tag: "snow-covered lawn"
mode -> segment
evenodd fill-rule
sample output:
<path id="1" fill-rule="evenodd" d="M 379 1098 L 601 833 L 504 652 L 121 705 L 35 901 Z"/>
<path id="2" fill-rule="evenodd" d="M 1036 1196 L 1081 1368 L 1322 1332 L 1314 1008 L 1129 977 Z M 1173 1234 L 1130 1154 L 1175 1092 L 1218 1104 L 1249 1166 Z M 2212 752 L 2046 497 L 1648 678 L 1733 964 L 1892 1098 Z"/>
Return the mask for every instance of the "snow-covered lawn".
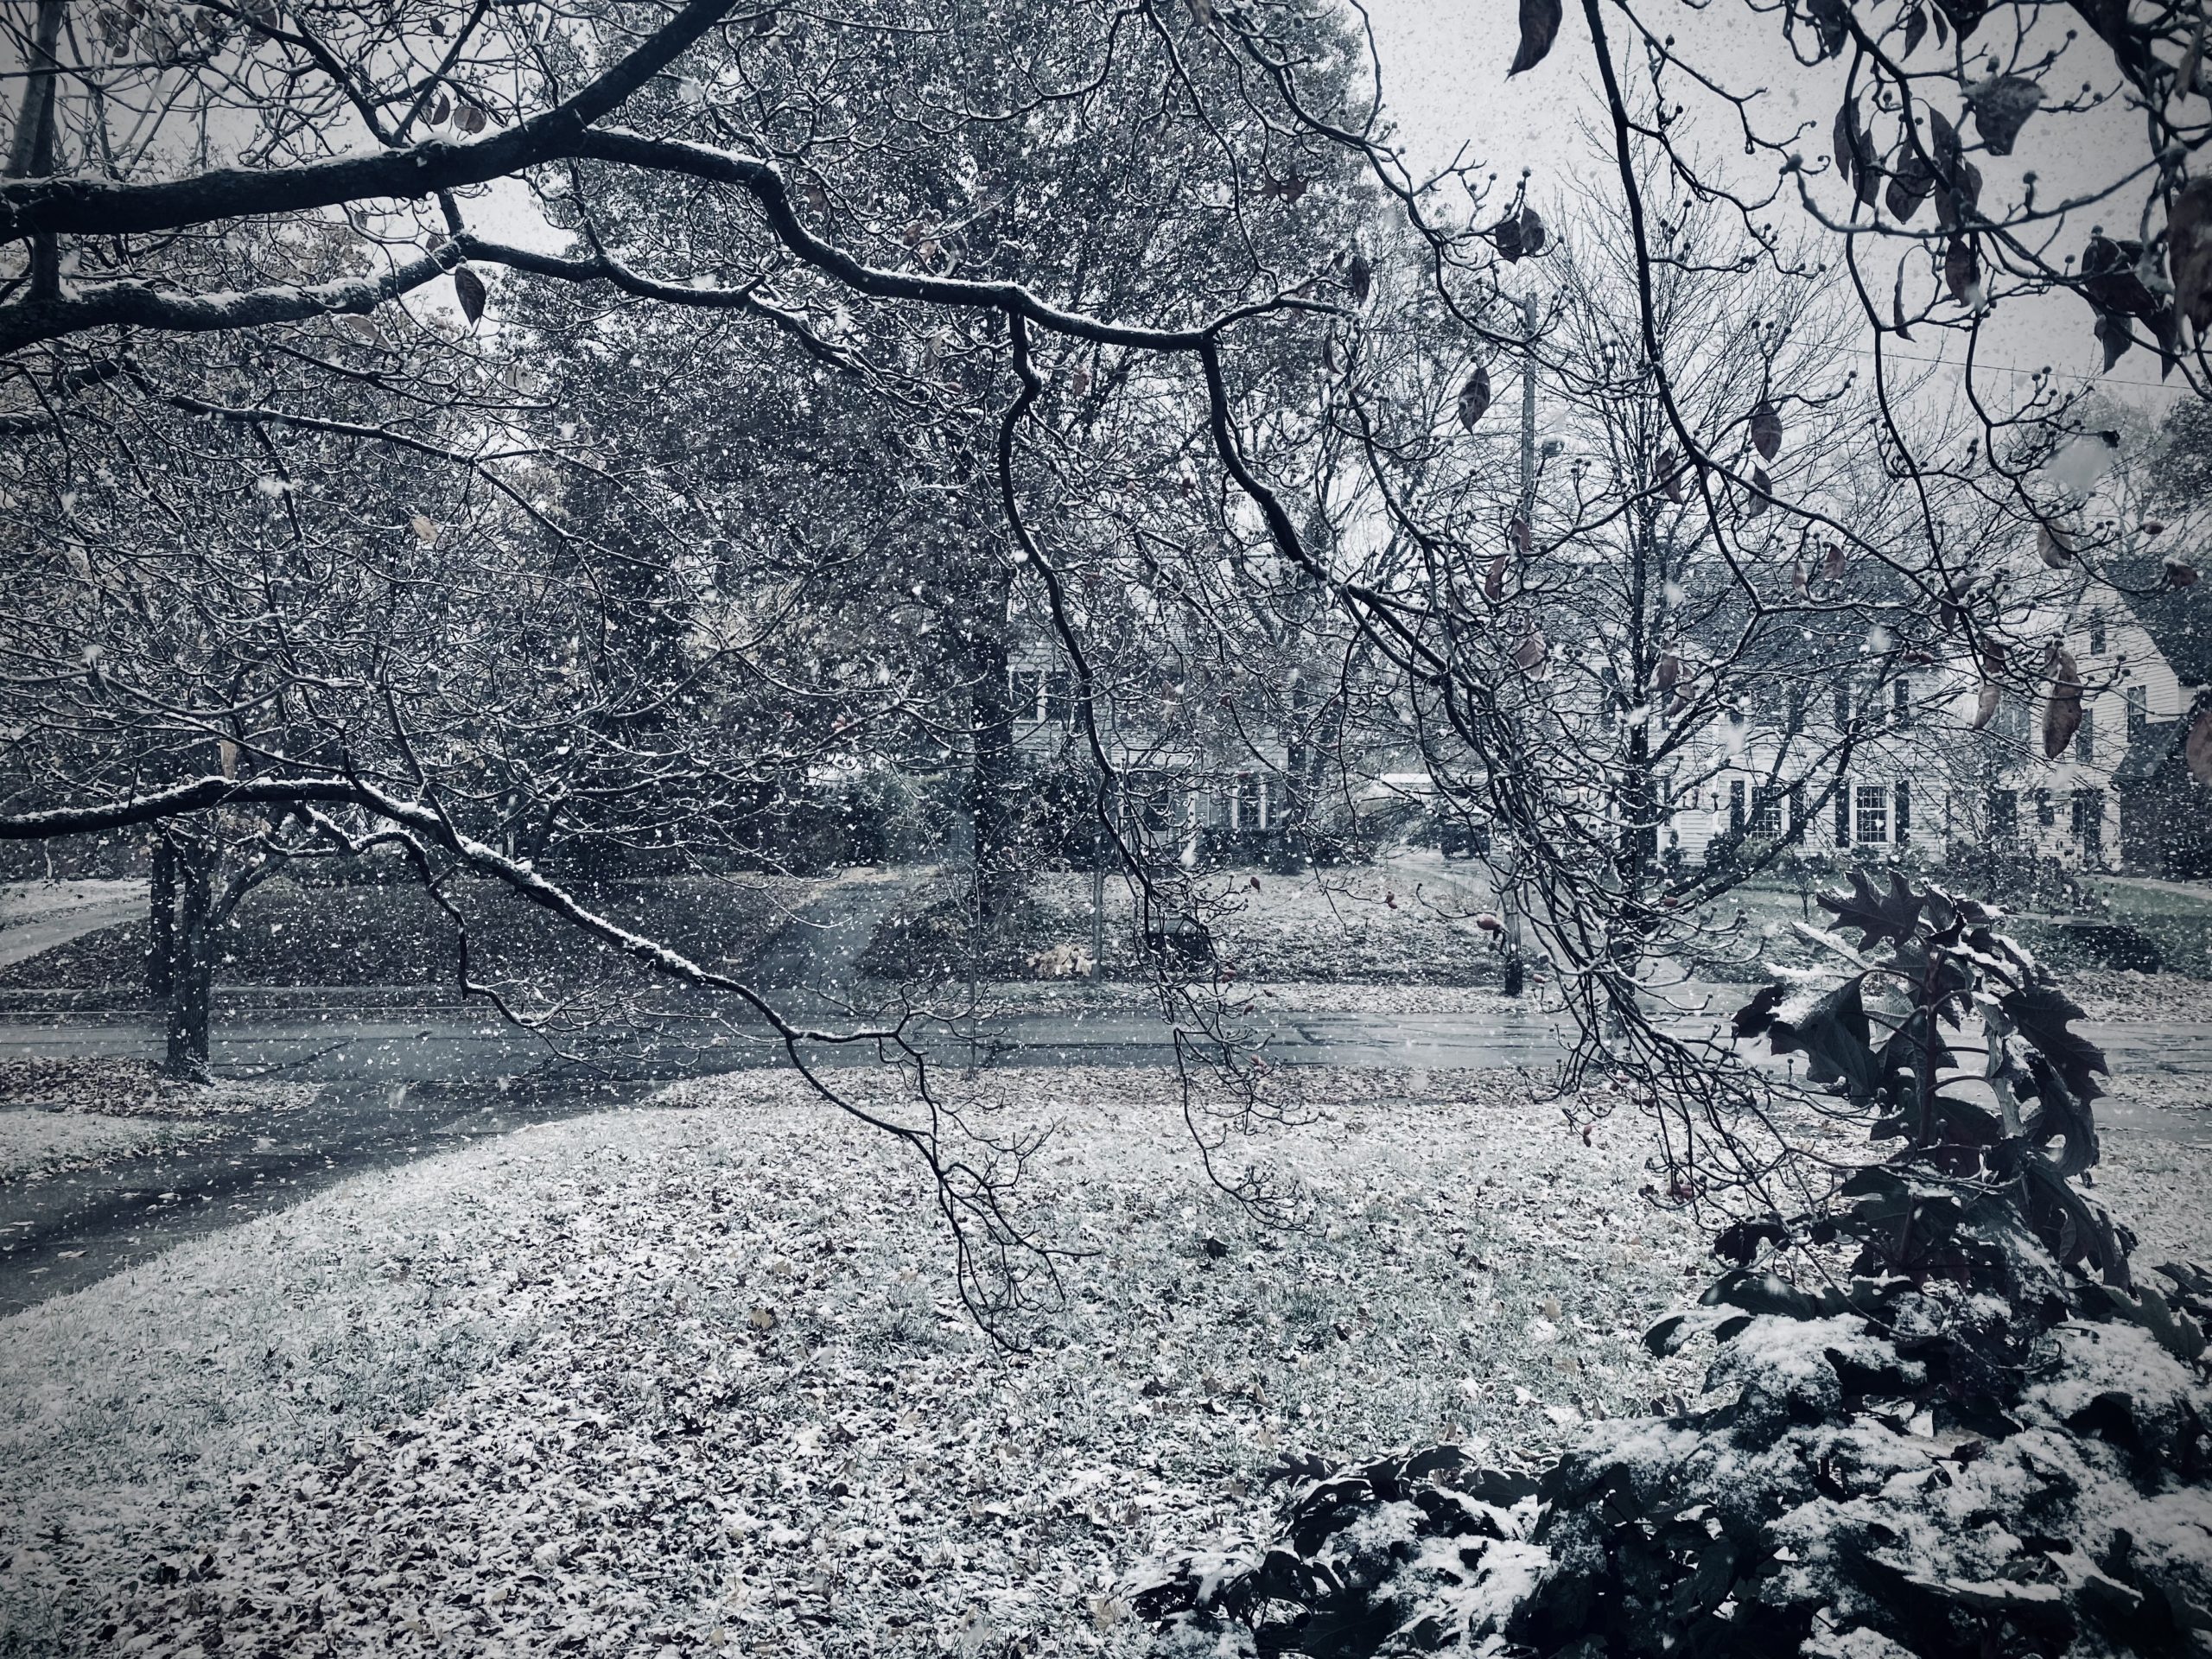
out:
<path id="1" fill-rule="evenodd" d="M 0 882 L 0 929 L 91 906 L 137 899 L 145 893 L 148 884 L 142 879 L 86 879 Z"/>
<path id="2" fill-rule="evenodd" d="M 219 1126 L 209 1121 L 183 1122 L 93 1116 L 73 1111 L 0 1106 L 0 1182 L 170 1148 L 214 1133 Z"/>
<path id="3" fill-rule="evenodd" d="M 1095 1647 L 1119 1575 L 1154 1547 L 1227 1521 L 1236 1487 L 1286 1450 L 1349 1451 L 1466 1431 L 1510 1445 L 1551 1436 L 1556 1414 L 1638 1409 L 1687 1375 L 1657 1375 L 1634 1338 L 1681 1285 L 1692 1244 L 1633 1201 L 1643 1147 L 1633 1125 L 1599 1128 L 1588 1147 L 1497 1077 L 1407 1078 L 1340 1073 L 1306 1083 L 1323 1116 L 1272 1143 L 1323 1195 L 1312 1232 L 1268 1234 L 1207 1187 L 1157 1073 L 986 1073 L 1014 1115 L 1069 1120 L 1039 1168 L 1040 1217 L 1090 1255 L 1065 1263 L 1069 1303 L 1031 1355 L 995 1351 L 948 1300 L 945 1249 L 915 1173 L 871 1132 L 824 1115 L 774 1077 L 686 1087 L 698 1110 L 631 1112 L 552 1126 L 345 1187 L 11 1320 L 0 1372 L 3 1591 L 14 1630 L 158 1630 L 172 1652 L 216 1619 L 230 1651 L 298 1648 L 314 1621 L 403 1647 L 503 1639 L 550 1649 L 572 1625 L 594 1652 L 727 1639 L 784 1649 L 930 1651 L 972 1618 Z"/>
<path id="4" fill-rule="evenodd" d="M 114 1117 L 195 1120 L 226 1117 L 256 1111 L 296 1109 L 315 1097 L 317 1085 L 287 1080 L 223 1078 L 203 1085 L 167 1077 L 149 1061 L 104 1058 L 63 1058 L 0 1054 L 0 1106 L 60 1107 L 68 1114 L 84 1113 Z"/>
<path id="5" fill-rule="evenodd" d="M 1116 1593 L 1131 1565 L 1265 1508 L 1261 1471 L 1290 1451 L 1345 1456 L 1448 1435 L 1532 1450 L 1582 1414 L 1643 1411 L 1655 1395 L 1694 1387 L 1697 1361 L 1651 1362 L 1637 1339 L 1698 1267 L 1695 1240 L 1637 1200 L 1647 1142 L 1637 1122 L 1600 1123 L 1586 1142 L 1503 1074 L 1306 1073 L 1307 1121 L 1265 1143 L 1316 1195 L 1308 1228 L 1270 1233 L 1206 1185 L 1158 1071 L 985 1072 L 1001 1122 L 1065 1121 L 1036 1166 L 1035 1217 L 1084 1254 L 1063 1263 L 1068 1299 L 1027 1353 L 995 1350 L 954 1306 L 926 1190 L 881 1140 L 764 1074 L 682 1085 L 685 1109 L 641 1109 L 550 1125 L 345 1186 L 7 1321 L 0 1363 L 0 1643 L 146 1653 L 907 1653 L 1098 1650 L 1135 1643 Z M 2163 1251 L 2212 1249 L 2191 1192 L 2211 1170 L 2197 1151 L 2114 1147 L 2099 1188 Z"/>

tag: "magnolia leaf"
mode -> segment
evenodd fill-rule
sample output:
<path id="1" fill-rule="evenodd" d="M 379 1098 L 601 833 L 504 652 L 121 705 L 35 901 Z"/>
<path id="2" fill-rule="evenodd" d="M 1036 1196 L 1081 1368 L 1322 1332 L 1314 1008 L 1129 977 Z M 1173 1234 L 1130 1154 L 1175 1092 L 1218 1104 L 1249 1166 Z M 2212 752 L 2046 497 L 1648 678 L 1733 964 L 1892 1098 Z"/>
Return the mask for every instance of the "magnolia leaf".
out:
<path id="1" fill-rule="evenodd" d="M 1563 16 L 1562 0 L 1520 0 L 1519 11 L 1520 34 L 1517 49 L 1508 72 L 1509 78 L 1536 67 L 1548 54 L 1554 42 Z"/>
<path id="2" fill-rule="evenodd" d="M 1363 253 L 1355 251 L 1351 255 L 1346 267 L 1344 278 L 1345 287 L 1356 302 L 1364 302 L 1372 290 L 1372 267 Z"/>
<path id="3" fill-rule="evenodd" d="M 373 316 L 364 314 L 347 314 L 342 320 L 343 325 L 354 335 L 365 341 L 372 343 L 378 341 L 380 336 L 378 327 Z"/>
<path id="4" fill-rule="evenodd" d="M 1506 553 L 1501 552 L 1495 556 L 1485 574 L 1483 584 L 1483 594 L 1487 601 L 1494 604 L 1502 601 L 1508 559 Z"/>
<path id="5" fill-rule="evenodd" d="M 2199 575 L 2194 567 L 2177 556 L 2168 556 L 2163 562 L 2163 579 L 2167 586 L 2173 588 L 2186 588 L 2194 587 L 2199 580 Z"/>
<path id="6" fill-rule="evenodd" d="M 1806 11 L 1816 31 L 1819 46 L 1818 61 L 1840 55 L 1849 39 L 1849 15 L 1847 0 L 1807 0 Z"/>
<path id="7" fill-rule="evenodd" d="M 1781 446 L 1783 432 L 1781 417 L 1770 402 L 1763 398 L 1750 416 L 1750 437 L 1758 454 L 1770 461 L 1776 458 Z"/>
<path id="8" fill-rule="evenodd" d="M 2080 261 L 2079 289 L 2094 308 L 2125 316 L 2150 317 L 2158 310 L 2159 302 L 2141 279 L 2139 268 L 2145 251 L 2142 243 L 2132 240 L 2115 240 L 2101 234 L 2091 235 Z"/>
<path id="9" fill-rule="evenodd" d="M 1491 404 L 1492 393 L 1491 378 L 1486 366 L 1478 365 L 1469 378 L 1458 399 L 1458 416 L 1464 428 L 1472 430 Z"/>
<path id="10" fill-rule="evenodd" d="M 426 120 L 431 124 L 436 125 L 444 124 L 452 111 L 451 101 L 447 92 L 441 89 L 426 112 Z"/>
<path id="11" fill-rule="evenodd" d="M 1807 563 L 1802 559 L 1793 564 L 1792 577 L 1793 598 L 1799 601 L 1807 600 L 1809 596 L 1810 573 Z"/>
<path id="12" fill-rule="evenodd" d="M 1841 543 L 1830 543 L 1826 550 L 1821 574 L 1826 580 L 1840 581 L 1846 572 L 1847 563 L 1846 550 Z"/>
<path id="13" fill-rule="evenodd" d="M 1670 502 L 1679 505 L 1686 501 L 1686 491 L 1681 475 L 1679 454 L 1670 448 L 1660 456 L 1657 464 L 1658 479 L 1662 488 Z"/>
<path id="14" fill-rule="evenodd" d="M 2133 334 L 2125 320 L 2110 313 L 2099 312 L 2093 332 L 2102 350 L 2104 372 L 2109 372 L 2134 344 Z"/>
<path id="15" fill-rule="evenodd" d="M 467 101 L 461 101 L 456 106 L 454 117 L 454 124 L 463 132 L 473 135 L 481 132 L 487 124 L 488 118 L 484 111 L 474 104 Z"/>
<path id="16" fill-rule="evenodd" d="M 1884 200 L 1891 214 L 1901 223 L 1910 221 L 1921 204 L 1936 190 L 1937 182 L 1934 169 L 1910 142 L 1900 145 L 1897 158 L 1891 175 Z"/>
<path id="17" fill-rule="evenodd" d="M 1071 394 L 1078 399 L 1089 394 L 1091 385 L 1091 376 L 1087 367 L 1078 364 L 1071 372 L 1069 385 Z"/>
<path id="18" fill-rule="evenodd" d="M 2038 524 L 2037 543 L 2038 555 L 2045 567 L 2055 569 L 2063 569 L 2073 562 L 2075 556 L 2069 537 L 2047 522 Z"/>
<path id="19" fill-rule="evenodd" d="M 1904 269 L 1901 264 L 1898 271 L 1893 295 L 1893 329 L 1902 341 L 1911 342 L 1912 337 L 1909 331 L 1903 294 Z"/>
<path id="20" fill-rule="evenodd" d="M 1546 663 L 1548 657 L 1548 644 L 1541 632 L 1532 630 L 1516 648 L 1512 658 L 1513 665 L 1525 674 L 1533 674 Z"/>
<path id="21" fill-rule="evenodd" d="M 2212 785 L 2212 704 L 2197 713 L 2184 740 L 2183 748 L 2183 758 L 2190 775 L 2200 784 Z"/>
<path id="22" fill-rule="evenodd" d="M 2020 75 L 2004 75 L 1967 86 L 1965 95 L 1980 134 L 1991 153 L 2001 156 L 2010 155 L 2015 139 L 2027 118 L 2039 107 L 2044 94 L 2035 81 Z"/>
<path id="23" fill-rule="evenodd" d="M 1860 125 L 1856 99 L 1847 99 L 1840 107 L 1833 126 L 1832 143 L 1839 177 L 1854 188 L 1858 201 L 1872 207 L 1879 199 L 1881 169 L 1875 158 L 1871 143 Z"/>
<path id="24" fill-rule="evenodd" d="M 1928 17 L 1920 7 L 1916 6 L 1905 16 L 1904 43 L 1901 55 L 1910 56 L 1924 36 L 1928 27 Z"/>
<path id="25" fill-rule="evenodd" d="M 480 320 L 486 308 L 486 290 L 483 281 L 469 266 L 462 265 L 455 269 L 453 278 L 456 296 L 467 319 L 473 326 Z"/>
<path id="26" fill-rule="evenodd" d="M 2047 760 L 2056 760 L 2069 747 L 2082 721 L 2082 689 L 2077 668 L 2071 654 L 2060 648 L 2053 652 L 2055 664 L 2051 686 L 2046 701 L 2043 726 L 2043 743 Z"/>
<path id="27" fill-rule="evenodd" d="M 1771 480 L 1763 468 L 1754 467 L 1751 475 L 1751 489 L 1745 507 L 1745 517 L 1749 518 L 1760 516 L 1771 503 Z"/>
<path id="28" fill-rule="evenodd" d="M 1980 280 L 1980 261 L 1971 237 L 1955 235 L 1949 240 L 1944 260 L 1944 273 L 1947 288 L 1954 300 L 1961 303 L 1971 304 L 1978 301 Z"/>
<path id="29" fill-rule="evenodd" d="M 1520 217 L 1521 240 L 1523 252 L 1531 256 L 1541 253 L 1548 244 L 1548 231 L 1543 220 L 1533 209 L 1524 208 Z"/>
<path id="30" fill-rule="evenodd" d="M 2191 322 L 2201 340 L 2212 330 L 2212 174 L 2192 178 L 2175 196 L 2168 223 L 2168 253 L 2177 310 Z"/>
<path id="31" fill-rule="evenodd" d="M 1509 263 L 1517 263 L 1524 252 L 1522 222 L 1518 215 L 1510 215 L 1491 231 L 1491 237 L 1500 256 Z"/>
<path id="32" fill-rule="evenodd" d="M 1662 695 L 1671 693 L 1681 679 L 1682 665 L 1680 658 L 1671 652 L 1662 656 L 1657 666 L 1656 677 L 1657 688 Z"/>
<path id="33" fill-rule="evenodd" d="M 435 543 L 439 534 L 439 525 L 425 515 L 417 512 L 410 519 L 410 527 L 418 541 L 426 545 Z"/>
<path id="34" fill-rule="evenodd" d="M 1533 537 L 1532 528 L 1527 519 L 1516 517 L 1509 525 L 1509 534 L 1513 549 L 1522 557 L 1529 557 L 1533 552 Z"/>
<path id="35" fill-rule="evenodd" d="M 2001 702 L 2001 689 L 1994 683 L 1984 683 L 1979 690 L 1975 711 L 1970 724 L 1970 730 L 1979 731 L 1986 728 L 1997 714 Z"/>

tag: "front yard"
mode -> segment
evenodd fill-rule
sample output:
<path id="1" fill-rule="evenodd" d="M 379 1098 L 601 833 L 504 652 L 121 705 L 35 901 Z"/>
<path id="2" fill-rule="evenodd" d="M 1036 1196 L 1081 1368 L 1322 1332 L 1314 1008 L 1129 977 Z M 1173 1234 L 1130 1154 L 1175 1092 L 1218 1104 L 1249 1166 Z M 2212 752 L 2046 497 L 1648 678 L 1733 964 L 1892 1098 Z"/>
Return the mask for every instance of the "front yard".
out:
<path id="1" fill-rule="evenodd" d="M 1066 1301 L 1024 1353 L 994 1348 L 949 1297 L 944 1244 L 914 1173 L 880 1138 L 761 1074 L 680 1085 L 672 1104 L 550 1125 L 346 1185 L 9 1320 L 0 1364 L 0 1649 L 162 1655 L 476 1652 L 1078 1653 L 1134 1645 L 1120 1594 L 1132 1566 L 1265 1507 L 1264 1471 L 1294 1451 L 1345 1456 L 1446 1435 L 1533 1452 L 1587 1416 L 1643 1411 L 1659 1394 L 1695 1391 L 1697 1361 L 1653 1362 L 1637 1338 L 1682 1291 L 1699 1248 L 1688 1226 L 1641 1203 L 1645 1126 L 1609 1121 L 1584 1141 L 1509 1074 L 1306 1073 L 1307 1119 L 1264 1147 L 1311 1185 L 1315 1206 L 1300 1231 L 1263 1229 L 1205 1184 L 1161 1072 L 983 1072 L 996 1121 L 1064 1124 L 1039 1161 L 1034 1213 L 1066 1244 Z M 2098 1185 L 2157 1251 L 2206 1253 L 2212 1221 L 2177 1198 L 2212 1173 L 2201 1150 L 2112 1147 Z"/>

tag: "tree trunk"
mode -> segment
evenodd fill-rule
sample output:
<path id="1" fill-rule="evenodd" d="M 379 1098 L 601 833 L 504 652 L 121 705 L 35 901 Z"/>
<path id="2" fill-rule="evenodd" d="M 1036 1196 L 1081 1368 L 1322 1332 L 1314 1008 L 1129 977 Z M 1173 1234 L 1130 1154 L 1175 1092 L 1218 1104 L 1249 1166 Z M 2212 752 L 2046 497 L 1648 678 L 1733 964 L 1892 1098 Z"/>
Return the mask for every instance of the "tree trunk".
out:
<path id="1" fill-rule="evenodd" d="M 177 882 L 175 844 L 166 836 L 160 836 L 154 843 L 149 884 L 149 933 L 146 963 L 146 988 L 152 996 L 168 997 L 175 980 Z"/>
<path id="2" fill-rule="evenodd" d="M 213 888 L 217 859 L 213 848 L 186 842 L 175 853 L 176 899 L 165 1070 L 172 1077 L 195 1082 L 208 1081 L 212 1018 L 212 984 L 216 950 Z"/>
<path id="3" fill-rule="evenodd" d="M 1015 711 L 1011 687 L 1007 616 L 1007 583 L 995 574 L 979 584 L 984 591 L 971 641 L 973 766 L 970 779 L 978 918 L 986 927 L 1000 919 L 1014 899 L 1018 886 L 1020 856 Z"/>

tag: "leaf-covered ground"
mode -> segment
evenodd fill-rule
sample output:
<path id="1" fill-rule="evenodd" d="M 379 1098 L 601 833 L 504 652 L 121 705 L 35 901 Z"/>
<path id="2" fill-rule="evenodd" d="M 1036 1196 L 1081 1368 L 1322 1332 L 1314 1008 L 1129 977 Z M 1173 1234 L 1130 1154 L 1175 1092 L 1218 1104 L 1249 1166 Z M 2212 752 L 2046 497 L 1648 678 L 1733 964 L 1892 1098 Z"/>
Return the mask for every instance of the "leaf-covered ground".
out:
<path id="1" fill-rule="evenodd" d="M 221 934 L 216 982 L 226 986 L 446 985 L 458 977 L 458 938 L 453 919 L 421 887 L 404 880 L 303 886 L 279 878 L 248 894 Z M 686 876 L 580 886 L 577 897 L 625 926 L 648 931 L 717 967 L 741 972 L 819 884 L 808 879 L 747 874 L 724 877 Z M 536 987 L 587 980 L 625 981 L 623 970 L 599 943 L 490 883 L 462 883 L 449 893 L 471 927 L 475 976 Z M 93 931 L 0 969 L 0 988 L 143 991 L 148 944 L 147 925 L 141 920 Z"/>
<path id="2" fill-rule="evenodd" d="M 1307 1230 L 1271 1234 L 1205 1185 L 1159 1072 L 986 1072 L 1001 1121 L 1065 1123 L 1037 1165 L 1039 1217 L 1087 1255 L 1065 1264 L 1068 1302 L 1027 1355 L 995 1351 L 953 1306 L 926 1192 L 880 1140 L 766 1075 L 683 1084 L 684 1104 L 554 1124 L 347 1186 L 9 1320 L 0 1355 L 0 1649 L 207 1653 L 973 1653 L 1018 1636 L 1027 1653 L 1097 1652 L 1135 1642 L 1118 1596 L 1131 1566 L 1263 1510 L 1259 1472 L 1289 1451 L 1350 1455 L 1447 1436 L 1533 1451 L 1583 1415 L 1632 1412 L 1694 1383 L 1694 1362 L 1651 1362 L 1637 1338 L 1683 1289 L 1697 1247 L 1679 1222 L 1642 1205 L 1643 1127 L 1609 1122 L 1585 1141 L 1505 1074 L 1307 1074 L 1309 1121 L 1267 1143 L 1315 1192 Z M 2165 1147 L 2139 1173 L 2121 1149 L 2101 1185 L 2160 1245 L 2207 1224 L 2184 1197 L 2207 1173 L 2202 1154 Z"/>
<path id="3" fill-rule="evenodd" d="M 0 1184 L 179 1146 L 217 1131 L 213 1123 L 110 1117 L 59 1109 L 0 1105 Z"/>
<path id="4" fill-rule="evenodd" d="M 1370 986 L 1386 999 L 1421 987 L 1465 988 L 1496 982 L 1500 967 L 1496 938 L 1472 919 L 1495 905 L 1479 866 L 1417 849 L 1401 849 L 1370 865 L 1308 869 L 1290 874 L 1249 868 L 1213 872 L 1198 877 L 1198 902 L 1219 963 L 1239 984 L 1292 982 Z M 1088 961 L 1093 940 L 1093 877 L 1086 872 L 1039 872 L 1026 879 L 1020 905 L 984 938 L 973 965 L 983 981 L 1020 981 L 1065 976 Z M 957 873 L 947 871 L 921 887 L 880 925 L 861 963 L 868 974 L 886 981 L 965 980 L 969 969 L 969 916 Z M 1121 877 L 1109 877 L 1103 887 L 1103 931 L 1107 977 L 1147 979 L 1154 960 L 1141 944 L 1131 893 Z"/>

